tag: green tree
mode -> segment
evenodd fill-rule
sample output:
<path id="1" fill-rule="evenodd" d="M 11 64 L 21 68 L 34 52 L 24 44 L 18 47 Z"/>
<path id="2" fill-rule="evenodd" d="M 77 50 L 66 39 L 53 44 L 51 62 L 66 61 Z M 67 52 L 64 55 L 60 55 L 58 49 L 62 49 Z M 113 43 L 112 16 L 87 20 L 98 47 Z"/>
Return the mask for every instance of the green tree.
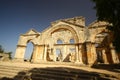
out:
<path id="1" fill-rule="evenodd" d="M 2 46 L 1 44 L 0 47 L 0 53 L 4 54 L 8 54 L 10 59 L 13 58 L 11 56 L 12 52 L 8 52 L 4 51 L 3 47 Z"/>
<path id="2" fill-rule="evenodd" d="M 98 19 L 98 21 L 105 21 L 110 23 L 111 24 L 113 25 L 107 27 L 110 31 L 111 29 L 111 33 L 112 31 L 114 36 L 113 42 L 113 46 L 114 45 L 117 52 L 120 52 L 120 0 L 92 0 L 95 4 L 94 8 L 96 11 L 97 12 L 96 15 Z"/>
<path id="3" fill-rule="evenodd" d="M 0 53 L 4 53 L 4 50 L 0 44 Z"/>

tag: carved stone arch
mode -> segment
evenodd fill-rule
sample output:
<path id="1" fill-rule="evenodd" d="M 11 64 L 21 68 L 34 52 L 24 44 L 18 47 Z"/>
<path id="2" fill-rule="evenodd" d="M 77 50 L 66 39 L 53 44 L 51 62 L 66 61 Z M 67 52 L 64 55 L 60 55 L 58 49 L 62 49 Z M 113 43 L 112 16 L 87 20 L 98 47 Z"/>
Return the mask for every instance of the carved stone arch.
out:
<path id="1" fill-rule="evenodd" d="M 39 44 L 38 43 L 38 38 L 37 40 L 38 36 L 40 36 L 40 34 L 38 34 L 35 30 L 31 30 L 26 33 L 21 35 L 20 36 L 16 50 L 15 57 L 17 59 L 21 61 L 24 61 L 24 57 L 26 49 L 28 42 L 31 42 L 33 44 L 33 48 L 35 48 L 35 45 Z M 33 50 L 33 52 L 34 52 L 34 51 Z"/>
<path id="2" fill-rule="evenodd" d="M 68 25 L 58 25 L 54 27 L 49 31 L 49 36 L 53 33 L 61 29 L 68 30 L 73 34 L 76 44 L 77 42 L 78 44 L 79 40 L 76 30 L 75 32 L 75 29 Z"/>
<path id="3" fill-rule="evenodd" d="M 104 33 L 108 33 L 109 32 L 108 29 L 105 28 L 109 25 L 111 25 L 107 22 L 103 21 L 95 21 L 88 26 L 88 27 L 90 35 L 90 39 L 92 43 L 93 41 L 94 43 L 96 35 Z"/>
<path id="4" fill-rule="evenodd" d="M 35 45 L 34 41 L 32 39 L 28 39 L 30 40 L 27 40 L 26 44 L 31 42 L 34 46 Z"/>
<path id="5" fill-rule="evenodd" d="M 96 36 L 100 34 L 104 36 L 106 36 L 107 33 L 109 36 L 109 32 L 106 28 L 105 26 L 104 28 L 103 28 L 99 30 L 99 29 L 94 33 L 92 37 L 93 37 L 92 43 L 93 42 L 95 42 Z"/>

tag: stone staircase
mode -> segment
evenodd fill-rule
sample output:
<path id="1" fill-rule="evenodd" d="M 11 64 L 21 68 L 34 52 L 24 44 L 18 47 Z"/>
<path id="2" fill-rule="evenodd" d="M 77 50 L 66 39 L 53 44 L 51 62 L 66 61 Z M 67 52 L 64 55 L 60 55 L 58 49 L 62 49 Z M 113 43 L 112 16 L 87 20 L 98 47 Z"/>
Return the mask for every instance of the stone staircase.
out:
<path id="1" fill-rule="evenodd" d="M 0 80 L 14 80 L 12 79 L 17 80 L 18 77 L 18 80 L 21 76 L 21 78 L 24 77 L 25 73 L 27 72 L 29 68 L 22 67 L 12 66 L 0 65 Z M 22 71 L 22 72 L 21 73 L 21 71 Z"/>
<path id="2" fill-rule="evenodd" d="M 74 69 L 68 68 L 58 67 L 56 68 L 35 68 L 30 70 L 29 73 L 30 74 L 29 78 L 31 78 L 33 80 L 118 80 L 116 79 L 115 78 L 115 77 L 109 75 L 103 74 L 94 73 L 92 72 L 93 73 L 86 71 L 85 71 Z"/>
<path id="3" fill-rule="evenodd" d="M 69 68 L 65 67 L 52 67 L 36 68 L 22 67 L 16 66 L 12 66 L 0 65 L 0 80 L 120 80 L 118 79 L 117 79 L 111 75 L 102 74 L 94 72 L 90 72 L 78 69 Z"/>

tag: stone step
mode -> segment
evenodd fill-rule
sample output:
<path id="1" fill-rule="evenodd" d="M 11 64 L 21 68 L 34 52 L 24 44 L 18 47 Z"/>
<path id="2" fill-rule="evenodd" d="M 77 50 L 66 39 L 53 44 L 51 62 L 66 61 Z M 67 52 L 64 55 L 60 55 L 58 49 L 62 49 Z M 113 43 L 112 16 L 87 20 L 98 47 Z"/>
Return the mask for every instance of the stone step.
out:
<path id="1" fill-rule="evenodd" d="M 46 78 L 46 77 L 50 79 L 55 79 L 56 80 L 56 77 L 58 80 L 58 78 L 62 79 L 60 78 L 67 79 L 69 78 L 77 80 L 78 79 L 79 80 L 80 79 L 85 80 L 83 79 L 87 80 L 85 79 L 90 80 L 91 79 L 92 80 L 96 80 L 94 79 L 99 80 L 111 80 L 116 79 L 114 77 L 110 75 L 102 74 L 102 76 L 101 78 L 101 74 L 91 73 L 83 71 L 76 70 L 72 69 L 74 70 L 68 70 L 64 68 L 60 69 L 61 68 L 56 69 L 58 68 L 35 68 L 31 70 L 28 72 L 32 73 L 31 77 L 36 79 L 37 77 L 37 80 L 40 78 L 38 77 L 42 78 L 40 77 Z"/>
<path id="2" fill-rule="evenodd" d="M 12 66 L 0 65 L 0 68 L 5 69 L 9 69 L 16 70 L 14 69 L 21 70 L 30 69 L 28 67 L 24 67 Z"/>
<path id="3" fill-rule="evenodd" d="M 2 77 L 7 78 L 15 78 L 17 76 L 15 75 L 22 77 L 20 76 L 24 76 L 26 71 L 29 70 L 23 67 L 9 66 L 0 65 L 0 78 L 4 78 Z M 24 74 L 19 72 L 23 71 L 24 73 Z"/>
<path id="4" fill-rule="evenodd" d="M 25 75 L 26 72 L 18 72 L 20 71 L 12 72 L 6 71 L 2 70 L 4 71 L 0 71 L 0 76 L 4 77 L 8 77 L 12 78 L 16 76 L 17 75 L 21 75 L 19 76 L 24 75 Z"/>
<path id="5" fill-rule="evenodd" d="M 96 80 L 94 79 L 99 80 L 104 80 L 106 78 L 101 78 L 97 77 L 93 76 L 95 77 L 91 76 L 90 78 L 90 76 L 88 77 L 87 75 L 83 75 L 74 77 L 72 76 L 73 77 L 69 76 L 63 76 L 55 74 L 44 74 L 46 73 L 42 74 L 44 73 L 40 74 L 34 74 L 34 72 L 31 76 L 32 80 L 36 80 L 37 77 L 37 80 L 41 79 L 41 77 L 46 78 L 50 78 L 47 80 L 51 79 L 52 80 L 52 79 L 57 80 Z"/>
<path id="6" fill-rule="evenodd" d="M 12 69 L 7 69 L 9 68 L 6 69 L 0 68 L 0 72 L 5 72 L 14 73 L 18 73 L 20 71 L 22 70 Z"/>
<path id="7" fill-rule="evenodd" d="M 41 73 L 45 72 L 44 73 L 56 74 L 68 76 L 67 75 L 69 76 L 81 74 L 79 75 L 85 75 L 96 76 L 100 76 L 94 73 L 90 73 L 83 71 L 77 71 L 73 70 L 75 71 L 70 70 L 58 69 L 52 69 L 44 68 L 36 69 L 38 68 L 34 69 L 36 68 L 33 69 L 29 72 L 38 73 L 36 72 Z M 66 73 L 67 73 L 67 74 L 66 75 Z"/>
<path id="8" fill-rule="evenodd" d="M 52 71 L 49 71 L 45 70 L 47 71 L 43 70 L 35 70 L 37 71 L 34 70 L 32 71 L 31 72 L 31 73 L 38 74 L 53 74 L 63 76 L 69 76 L 73 77 L 71 76 L 75 77 L 80 75 L 77 75 L 81 73 L 74 73 L 76 74 L 65 72 L 58 72 L 60 71 L 56 72 L 51 70 Z M 89 77 L 89 74 L 85 73 L 87 74 L 80 74 L 83 75 L 88 75 Z"/>
<path id="9" fill-rule="evenodd" d="M 30 79 L 32 80 L 118 80 L 116 79 L 110 75 L 100 74 L 90 72 L 76 69 L 61 67 L 55 67 L 39 68 L 32 68 L 32 69 L 27 67 L 23 67 L 13 66 L 0 65 L 0 78 L 6 77 L 11 79 L 13 78 L 15 80 L 23 80 L 23 78 L 26 78 L 26 80 L 28 79 L 29 80 L 28 78 L 32 78 Z M 8 79 L 3 79 L 6 80 Z"/>
<path id="10" fill-rule="evenodd" d="M 7 77 L 11 78 L 15 77 L 17 73 L 12 72 L 14 73 L 4 72 L 0 72 L 0 77 Z"/>
<path id="11" fill-rule="evenodd" d="M 58 78 L 56 79 L 60 78 L 61 80 L 61 78 L 66 79 L 70 79 L 68 78 L 74 79 L 78 79 L 80 78 L 85 79 L 83 78 L 88 79 L 92 79 L 97 77 L 97 75 L 85 73 L 83 75 L 83 72 L 81 72 L 77 73 L 79 72 L 75 73 L 76 72 L 73 73 L 62 70 L 59 72 L 59 69 L 57 72 L 57 69 L 50 69 L 52 70 L 44 69 L 36 69 L 29 71 L 32 73 L 32 77 L 37 77 L 38 79 L 38 75 L 40 78 L 41 76 L 44 77 L 42 76 L 52 78 Z"/>

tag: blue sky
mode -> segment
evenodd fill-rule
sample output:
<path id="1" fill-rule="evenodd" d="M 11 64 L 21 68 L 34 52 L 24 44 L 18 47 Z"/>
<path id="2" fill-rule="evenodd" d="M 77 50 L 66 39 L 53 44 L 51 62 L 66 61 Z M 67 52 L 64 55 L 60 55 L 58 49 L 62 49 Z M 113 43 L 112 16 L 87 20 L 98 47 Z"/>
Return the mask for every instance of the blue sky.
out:
<path id="1" fill-rule="evenodd" d="M 73 18 L 71 17 L 81 16 L 85 17 L 86 21 L 86 26 L 95 20 L 96 20 L 96 13 L 94 9 L 93 8 L 94 4 L 90 1 L 92 0 L 0 0 L 0 45 L 2 45 L 6 51 L 12 51 L 14 56 L 16 47 L 19 37 L 20 34 L 23 34 L 32 28 L 36 29 L 35 30 L 40 32 L 49 26 L 51 22 L 55 21 L 56 20 L 67 18 Z"/>

